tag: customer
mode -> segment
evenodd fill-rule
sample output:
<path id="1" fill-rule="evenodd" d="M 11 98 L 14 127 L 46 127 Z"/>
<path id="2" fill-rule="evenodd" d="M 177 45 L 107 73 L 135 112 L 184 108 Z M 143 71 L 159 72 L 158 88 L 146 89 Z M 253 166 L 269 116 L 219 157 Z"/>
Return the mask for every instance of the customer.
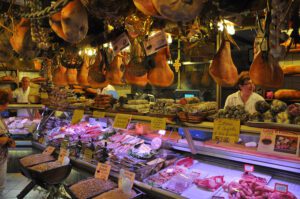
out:
<path id="1" fill-rule="evenodd" d="M 264 98 L 258 94 L 254 92 L 255 88 L 255 86 L 250 78 L 249 73 L 250 72 L 244 71 L 239 75 L 239 78 L 237 84 L 239 91 L 236 92 L 228 96 L 225 103 L 225 107 L 228 106 L 232 106 L 243 105 L 245 108 L 245 110 L 252 114 L 256 112 L 255 105 L 256 102 L 259 101 L 264 100 Z"/>
<path id="2" fill-rule="evenodd" d="M 21 87 L 17 89 L 13 92 L 13 98 L 15 98 L 17 103 L 28 103 L 28 97 L 30 93 L 30 78 L 28 77 L 23 77 L 21 81 Z M 17 114 L 18 117 L 28 117 L 29 115 L 27 110 L 25 109 L 18 109 Z"/>
<path id="3" fill-rule="evenodd" d="M 8 151 L 8 147 L 15 147 L 15 143 L 13 139 L 9 138 L 5 133 L 7 133 L 7 130 L 6 130 L 4 125 L 0 125 L 0 197 L 5 187 L 6 180 L 7 162 Z M 4 90 L 0 90 L 0 111 L 2 111 L 6 109 L 8 105 L 11 95 L 11 93 Z"/>
<path id="4" fill-rule="evenodd" d="M 101 90 L 101 94 L 113 95 L 112 96 L 113 98 L 118 99 L 119 99 L 119 97 L 118 93 L 114 87 L 115 86 L 113 86 L 109 84 Z"/>

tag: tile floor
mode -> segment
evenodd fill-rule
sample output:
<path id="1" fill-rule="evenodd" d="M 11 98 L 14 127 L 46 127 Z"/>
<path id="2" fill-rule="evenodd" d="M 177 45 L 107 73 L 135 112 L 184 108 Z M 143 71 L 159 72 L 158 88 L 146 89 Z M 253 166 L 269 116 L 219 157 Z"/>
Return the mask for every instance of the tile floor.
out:
<path id="1" fill-rule="evenodd" d="M 16 199 L 18 194 L 21 192 L 21 191 L 30 181 L 20 173 L 8 173 L 7 175 L 7 179 L 6 188 L 2 193 L 2 195 L 0 195 L 0 199 Z M 42 199 L 46 198 L 47 194 L 45 190 L 37 186 L 26 195 L 25 199 Z"/>

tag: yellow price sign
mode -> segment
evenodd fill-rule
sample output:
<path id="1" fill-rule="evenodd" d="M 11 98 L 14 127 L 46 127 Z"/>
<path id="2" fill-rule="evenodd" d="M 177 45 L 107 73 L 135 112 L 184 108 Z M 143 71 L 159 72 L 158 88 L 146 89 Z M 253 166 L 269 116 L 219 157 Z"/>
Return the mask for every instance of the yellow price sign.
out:
<path id="1" fill-rule="evenodd" d="M 135 173 L 131 172 L 127 170 L 125 170 L 124 173 L 124 177 L 128 178 L 130 180 L 131 184 L 131 190 L 134 183 L 135 177 Z"/>
<path id="2" fill-rule="evenodd" d="M 41 92 L 41 99 L 48 99 L 49 98 L 48 93 L 44 92 Z"/>
<path id="3" fill-rule="evenodd" d="M 73 117 L 72 118 L 72 122 L 70 123 L 74 124 L 79 123 L 82 119 L 84 114 L 84 110 L 74 110 Z"/>
<path id="4" fill-rule="evenodd" d="M 62 165 L 64 162 L 64 158 L 69 156 L 69 151 L 68 150 L 64 148 L 60 148 L 60 154 L 59 152 L 58 163 L 59 161 Z"/>
<path id="5" fill-rule="evenodd" d="M 105 116 L 105 112 L 95 111 L 93 111 L 93 117 L 96 118 L 104 118 Z"/>
<path id="6" fill-rule="evenodd" d="M 111 165 L 100 163 L 99 162 L 96 168 L 95 174 L 95 178 L 101 179 L 106 181 L 108 178 L 110 173 L 111 167 Z"/>
<path id="7" fill-rule="evenodd" d="M 151 120 L 151 129 L 154 130 L 165 130 L 166 128 L 166 118 L 162 118 L 152 117 Z"/>
<path id="8" fill-rule="evenodd" d="M 132 115 L 124 114 L 117 114 L 114 121 L 113 127 L 115 128 L 126 129 L 132 117 Z"/>
<path id="9" fill-rule="evenodd" d="M 240 133 L 240 120 L 234 119 L 223 118 L 219 118 L 214 120 L 213 135 L 213 140 L 219 141 L 221 142 L 234 143 L 238 142 Z"/>

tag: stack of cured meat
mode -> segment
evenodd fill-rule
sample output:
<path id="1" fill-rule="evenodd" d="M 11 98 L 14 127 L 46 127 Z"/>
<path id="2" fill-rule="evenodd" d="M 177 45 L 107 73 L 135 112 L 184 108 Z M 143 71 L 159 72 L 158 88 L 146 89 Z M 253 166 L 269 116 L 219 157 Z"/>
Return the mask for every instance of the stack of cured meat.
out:
<path id="1" fill-rule="evenodd" d="M 95 97 L 93 107 L 99 109 L 108 110 L 106 109 L 111 109 L 113 104 L 113 99 L 112 95 L 110 95 L 100 94 Z"/>

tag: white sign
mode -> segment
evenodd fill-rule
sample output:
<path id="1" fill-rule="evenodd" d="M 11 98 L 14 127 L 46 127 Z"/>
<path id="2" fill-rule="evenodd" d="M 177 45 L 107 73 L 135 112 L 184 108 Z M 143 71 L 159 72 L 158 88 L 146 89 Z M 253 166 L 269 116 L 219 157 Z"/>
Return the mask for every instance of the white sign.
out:
<path id="1" fill-rule="evenodd" d="M 147 57 L 148 56 L 155 53 L 161 49 L 167 47 L 168 43 L 166 37 L 166 35 L 164 31 L 160 31 L 158 32 L 152 36 L 148 38 L 149 39 L 143 42 L 146 53 Z"/>
<path id="2" fill-rule="evenodd" d="M 130 41 L 126 33 L 124 32 L 113 41 L 112 42 L 113 49 L 114 55 L 116 55 L 122 50 L 129 46 L 130 46 Z"/>

